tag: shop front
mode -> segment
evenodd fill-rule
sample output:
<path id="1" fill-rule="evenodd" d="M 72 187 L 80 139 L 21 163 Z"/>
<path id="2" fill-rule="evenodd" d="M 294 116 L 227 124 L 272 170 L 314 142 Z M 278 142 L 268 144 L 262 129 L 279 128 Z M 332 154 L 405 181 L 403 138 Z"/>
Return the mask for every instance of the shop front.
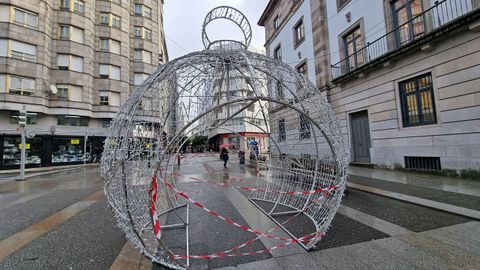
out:
<path id="1" fill-rule="evenodd" d="M 36 136 L 32 138 L 27 138 L 25 147 L 26 153 L 26 167 L 41 167 L 78 164 L 86 162 L 99 162 L 103 149 L 103 144 L 106 137 L 88 137 L 86 143 L 84 136 Z M 21 137 L 13 135 L 0 136 L 0 169 L 12 169 L 19 168 L 21 157 Z"/>

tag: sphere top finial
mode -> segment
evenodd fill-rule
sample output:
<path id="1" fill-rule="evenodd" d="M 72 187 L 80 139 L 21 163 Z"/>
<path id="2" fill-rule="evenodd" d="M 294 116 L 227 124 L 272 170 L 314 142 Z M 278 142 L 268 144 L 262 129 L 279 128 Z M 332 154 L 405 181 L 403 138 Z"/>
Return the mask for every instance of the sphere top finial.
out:
<path id="1" fill-rule="evenodd" d="M 237 47 L 246 48 L 250 45 L 252 37 L 252 31 L 250 23 L 244 14 L 238 10 L 232 7 L 228 6 L 220 6 L 211 10 L 206 16 L 204 22 L 202 26 L 202 40 L 204 45 L 206 49 L 219 48 L 235 48 Z M 223 39 L 224 40 L 210 40 L 207 33 L 206 28 L 208 24 L 217 19 L 229 20 L 236 24 L 240 28 L 242 32 L 244 37 L 243 41 Z"/>

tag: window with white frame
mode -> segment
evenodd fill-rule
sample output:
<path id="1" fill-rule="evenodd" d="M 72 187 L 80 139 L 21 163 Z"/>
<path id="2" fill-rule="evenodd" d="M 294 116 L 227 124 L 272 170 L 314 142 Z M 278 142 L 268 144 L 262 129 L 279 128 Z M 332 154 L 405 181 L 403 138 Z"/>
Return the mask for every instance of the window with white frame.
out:
<path id="1" fill-rule="evenodd" d="M 35 62 L 36 60 L 36 46 L 34 45 L 29 44 L 13 40 L 9 40 L 9 46 L 10 50 L 9 55 L 10 57 L 26 61 Z"/>
<path id="2" fill-rule="evenodd" d="M 70 70 L 79 72 L 83 72 L 83 67 L 84 61 L 83 57 L 65 54 L 58 54 L 57 57 L 57 64 L 59 69 L 62 70 Z"/>
<path id="3" fill-rule="evenodd" d="M 103 105 L 109 105 L 109 91 L 102 90 L 100 92 L 99 90 L 100 103 L 98 104 Z"/>
<path id="4" fill-rule="evenodd" d="M 29 96 L 33 94 L 35 89 L 35 80 L 32 78 L 23 77 L 10 75 L 8 78 L 9 80 L 9 89 L 8 89 L 10 94 L 24 95 Z"/>
<path id="5" fill-rule="evenodd" d="M 120 93 L 114 92 L 110 92 L 109 99 L 110 106 L 118 106 L 116 107 L 120 106 L 121 101 L 120 98 Z"/>
<path id="6" fill-rule="evenodd" d="M 84 14 L 85 12 L 85 1 L 79 0 L 73 0 L 74 5 L 73 7 L 73 11 L 80 14 Z"/>
<path id="7" fill-rule="evenodd" d="M 59 4 L 61 10 L 70 10 L 71 4 L 71 0 L 59 0 L 60 4 L 60 6 Z"/>
<path id="8" fill-rule="evenodd" d="M 57 93 L 55 95 L 55 99 L 63 101 L 67 101 L 68 99 L 68 85 L 64 84 L 59 84 L 55 86 L 57 87 Z"/>
<path id="9" fill-rule="evenodd" d="M 116 40 L 111 39 L 110 42 L 110 52 L 118 54 L 122 53 L 121 52 L 121 42 Z"/>
<path id="10" fill-rule="evenodd" d="M 100 38 L 100 50 L 105 52 L 109 52 L 110 50 L 110 39 L 106 38 Z"/>
<path id="11" fill-rule="evenodd" d="M 74 85 L 69 85 L 69 100 L 71 101 L 78 102 L 82 102 L 83 100 L 83 87 Z"/>
<path id="12" fill-rule="evenodd" d="M 142 38 L 143 35 L 142 34 L 143 30 L 142 32 L 142 27 L 138 26 L 134 26 L 134 37 L 137 38 Z"/>
<path id="13" fill-rule="evenodd" d="M 70 40 L 75 42 L 82 43 L 83 45 L 84 39 L 84 34 L 83 29 L 68 25 L 60 25 L 59 30 L 60 35 L 60 39 Z"/>
<path id="14" fill-rule="evenodd" d="M 9 22 L 10 20 L 10 6 L 6 5 L 1 5 L 0 3 L 0 22 Z"/>
<path id="15" fill-rule="evenodd" d="M 121 70 L 120 67 L 106 64 L 100 64 L 99 67 L 99 74 L 100 78 L 119 80 L 120 80 L 120 74 Z"/>
<path id="16" fill-rule="evenodd" d="M 140 85 L 147 79 L 149 75 L 148 74 L 140 73 L 134 73 L 134 85 L 136 86 Z"/>
<path id="17" fill-rule="evenodd" d="M 121 17 L 117 16 L 113 14 L 111 14 L 112 21 L 111 25 L 112 27 L 121 28 Z"/>
<path id="18" fill-rule="evenodd" d="M 134 61 L 139 62 L 143 61 L 142 60 L 142 51 L 144 50 L 139 49 L 135 49 L 134 52 Z"/>
<path id="19" fill-rule="evenodd" d="M 110 23 L 110 21 L 109 17 L 110 19 L 109 13 L 100 13 L 100 24 L 107 25 L 111 24 Z"/>
<path id="20" fill-rule="evenodd" d="M 0 74 L 0 93 L 6 93 L 7 91 L 7 84 L 6 86 L 7 80 L 7 75 L 5 74 Z"/>
<path id="21" fill-rule="evenodd" d="M 137 16 L 143 16 L 147 18 L 151 18 L 152 14 L 152 9 L 149 7 L 148 6 L 137 3 L 135 3 L 134 10 L 134 14 Z"/>
<path id="22" fill-rule="evenodd" d="M 149 28 L 144 28 L 144 39 L 148 40 L 152 40 L 152 30 L 148 29 Z"/>
<path id="23" fill-rule="evenodd" d="M 15 7 L 13 10 L 14 14 L 13 18 L 13 22 L 20 25 L 31 28 L 37 28 L 38 24 L 38 18 L 37 14 L 20 9 Z"/>

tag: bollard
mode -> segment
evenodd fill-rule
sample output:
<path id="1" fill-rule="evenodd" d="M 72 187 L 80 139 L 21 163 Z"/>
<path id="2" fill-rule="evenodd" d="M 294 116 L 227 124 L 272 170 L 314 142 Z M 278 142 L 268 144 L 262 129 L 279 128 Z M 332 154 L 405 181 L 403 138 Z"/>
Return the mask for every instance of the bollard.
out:
<path id="1" fill-rule="evenodd" d="M 181 159 L 180 155 L 177 155 L 177 159 L 178 165 L 179 167 L 181 165 L 180 161 Z"/>

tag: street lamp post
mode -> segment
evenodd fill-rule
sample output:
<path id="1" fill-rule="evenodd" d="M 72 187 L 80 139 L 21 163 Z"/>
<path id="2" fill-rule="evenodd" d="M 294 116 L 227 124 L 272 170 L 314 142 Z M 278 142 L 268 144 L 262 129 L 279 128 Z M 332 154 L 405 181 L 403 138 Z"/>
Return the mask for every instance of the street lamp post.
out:
<path id="1" fill-rule="evenodd" d="M 21 130 L 21 152 L 20 173 L 20 179 L 18 180 L 25 180 L 25 172 L 26 152 L 26 134 L 27 120 L 27 116 L 28 114 L 26 110 L 26 106 L 24 105 L 19 115 L 18 120 Z"/>

